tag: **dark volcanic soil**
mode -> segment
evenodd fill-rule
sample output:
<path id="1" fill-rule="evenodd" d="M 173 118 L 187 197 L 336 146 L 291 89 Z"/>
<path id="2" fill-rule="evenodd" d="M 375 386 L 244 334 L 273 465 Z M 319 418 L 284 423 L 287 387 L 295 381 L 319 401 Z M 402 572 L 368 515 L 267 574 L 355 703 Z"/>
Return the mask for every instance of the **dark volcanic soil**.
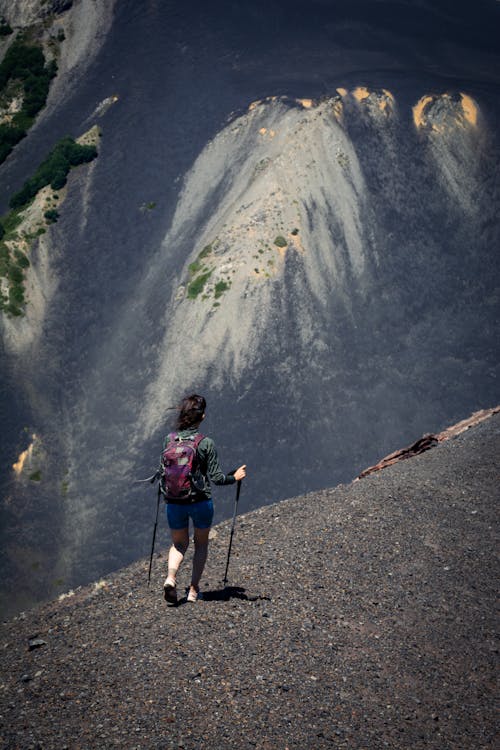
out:
<path id="1" fill-rule="evenodd" d="M 148 560 L 143 560 L 93 586 L 79 589 L 71 596 L 2 625 L 1 748 L 133 748 L 294 749 L 315 748 L 445 748 L 480 750 L 495 745 L 494 696 L 498 649 L 494 605 L 498 566 L 496 555 L 496 506 L 499 498 L 500 415 L 435 448 L 350 485 L 271 505 L 237 520 L 230 571 L 230 588 L 221 586 L 231 523 L 217 526 L 204 581 L 205 601 L 168 608 L 162 597 L 165 551 L 155 557 L 151 589 L 146 586 Z M 188 584 L 188 560 L 179 581 Z M 242 491 L 251 492 L 250 480 Z"/>

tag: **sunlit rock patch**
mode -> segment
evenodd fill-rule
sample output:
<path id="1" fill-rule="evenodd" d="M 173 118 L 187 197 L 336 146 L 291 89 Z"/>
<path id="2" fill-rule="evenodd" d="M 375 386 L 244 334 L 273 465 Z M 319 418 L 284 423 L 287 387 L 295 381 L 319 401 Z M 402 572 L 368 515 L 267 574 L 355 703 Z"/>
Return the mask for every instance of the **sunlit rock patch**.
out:
<path id="1" fill-rule="evenodd" d="M 427 95 L 421 98 L 413 108 L 413 117 L 415 125 L 418 129 L 426 128 L 437 133 L 442 133 L 457 127 L 465 128 L 469 126 L 476 126 L 478 119 L 478 106 L 471 96 L 462 93 L 455 95 L 445 93 L 439 96 Z"/>
<path id="2" fill-rule="evenodd" d="M 113 104 L 115 104 L 119 101 L 119 97 L 116 93 L 102 100 L 97 106 L 89 119 L 91 119 L 104 116 Z"/>
<path id="3" fill-rule="evenodd" d="M 18 480 L 22 477 L 30 479 L 32 481 L 40 481 L 42 477 L 42 472 L 40 467 L 43 462 L 43 455 L 41 440 L 35 433 L 30 438 L 30 444 L 19 455 L 17 459 L 12 466 L 13 474 Z"/>
<path id="4" fill-rule="evenodd" d="M 427 95 L 421 98 L 413 108 L 413 120 L 418 131 L 426 141 L 429 155 L 438 165 L 437 176 L 450 196 L 469 216 L 474 214 L 479 210 L 476 196 L 480 183 L 479 173 L 482 154 L 485 148 L 484 133 L 479 124 L 479 109 L 477 103 L 468 95 L 464 93 L 451 94 L 446 93 L 439 95 Z"/>
<path id="5" fill-rule="evenodd" d="M 395 100 L 394 96 L 389 90 L 385 89 L 371 90 L 363 86 L 359 86 L 350 91 L 342 87 L 336 88 L 341 102 L 353 101 L 360 106 L 361 112 L 365 111 L 374 117 L 381 113 L 386 116 L 390 116 L 394 114 L 395 110 Z M 344 108 L 337 98 L 334 102 L 334 109 L 339 114 Z"/>

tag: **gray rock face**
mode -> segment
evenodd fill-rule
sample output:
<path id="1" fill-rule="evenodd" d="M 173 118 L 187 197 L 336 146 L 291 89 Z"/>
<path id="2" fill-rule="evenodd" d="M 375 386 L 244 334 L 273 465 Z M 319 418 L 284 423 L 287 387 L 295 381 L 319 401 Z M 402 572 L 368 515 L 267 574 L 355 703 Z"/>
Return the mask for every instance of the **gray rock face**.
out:
<path id="1" fill-rule="evenodd" d="M 2 16 L 9 22 L 12 27 L 24 27 L 30 25 L 39 21 L 45 17 L 54 14 L 60 14 L 71 8 L 73 4 L 73 0 L 0 0 L 0 16 Z"/>

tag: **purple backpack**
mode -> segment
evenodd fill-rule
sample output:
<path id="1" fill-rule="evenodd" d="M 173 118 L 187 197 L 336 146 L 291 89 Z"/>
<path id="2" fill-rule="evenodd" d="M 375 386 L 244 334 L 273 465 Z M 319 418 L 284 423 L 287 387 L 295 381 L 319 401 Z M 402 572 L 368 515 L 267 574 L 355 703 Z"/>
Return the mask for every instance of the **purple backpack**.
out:
<path id="1" fill-rule="evenodd" d="M 196 491 L 203 490 L 204 482 L 200 470 L 197 450 L 199 444 L 203 438 L 202 434 L 197 434 L 192 438 L 182 438 L 174 431 L 167 436 L 161 456 L 161 481 L 162 489 L 167 500 L 176 501 L 185 501 L 194 498 Z"/>

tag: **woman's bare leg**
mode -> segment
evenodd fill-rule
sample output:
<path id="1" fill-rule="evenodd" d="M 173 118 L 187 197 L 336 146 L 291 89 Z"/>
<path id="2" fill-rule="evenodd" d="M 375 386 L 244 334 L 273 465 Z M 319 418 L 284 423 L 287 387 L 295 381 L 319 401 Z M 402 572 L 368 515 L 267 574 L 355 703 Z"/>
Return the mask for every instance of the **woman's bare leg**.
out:
<path id="1" fill-rule="evenodd" d="M 194 528 L 194 549 L 192 574 L 190 590 L 189 594 L 196 595 L 199 591 L 199 584 L 206 562 L 208 552 L 209 536 L 210 528 L 204 529 Z"/>
<path id="2" fill-rule="evenodd" d="M 168 583 L 175 586 L 176 576 L 189 544 L 189 532 L 188 527 L 184 529 L 178 530 L 171 529 L 172 545 L 169 551 L 168 560 L 168 575 L 165 583 Z"/>

